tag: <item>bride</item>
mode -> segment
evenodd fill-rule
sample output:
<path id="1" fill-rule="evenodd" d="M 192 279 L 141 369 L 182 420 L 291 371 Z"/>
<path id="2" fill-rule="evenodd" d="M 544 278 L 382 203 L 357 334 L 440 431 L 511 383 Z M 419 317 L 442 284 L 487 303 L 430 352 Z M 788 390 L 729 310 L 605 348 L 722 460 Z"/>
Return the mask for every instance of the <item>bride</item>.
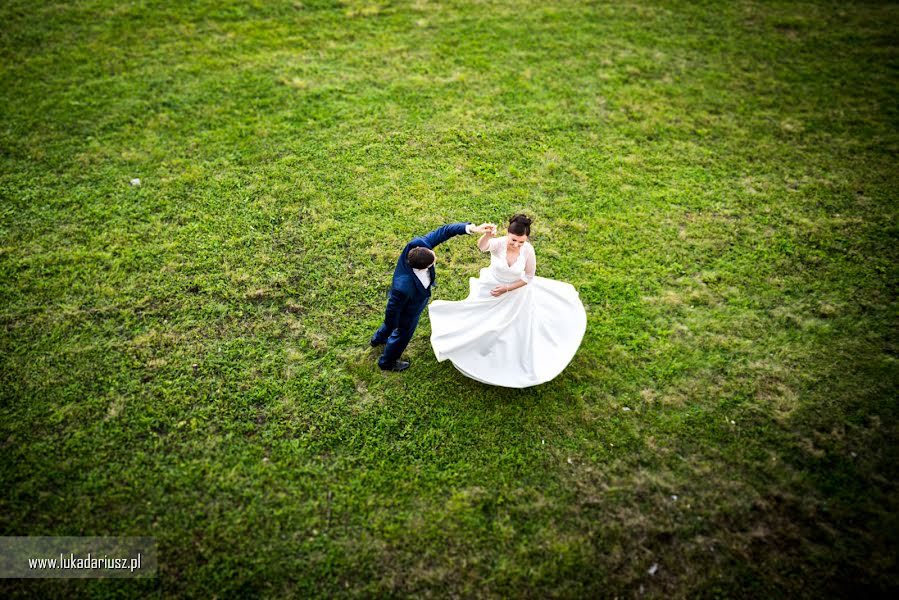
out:
<path id="1" fill-rule="evenodd" d="M 492 225 L 477 241 L 479 250 L 491 253 L 490 267 L 481 269 L 479 279 L 469 279 L 470 292 L 465 300 L 455 302 L 436 300 L 428 306 L 432 330 L 431 343 L 438 361 L 450 360 L 456 368 L 468 377 L 487 384 L 515 388 L 523 388 L 546 382 L 557 376 L 570 362 L 579 346 L 586 329 L 586 314 L 577 292 L 570 284 L 535 276 L 536 259 L 533 247 L 528 240 L 531 220 L 522 213 L 511 218 L 506 236 L 495 238 L 496 226 Z"/>

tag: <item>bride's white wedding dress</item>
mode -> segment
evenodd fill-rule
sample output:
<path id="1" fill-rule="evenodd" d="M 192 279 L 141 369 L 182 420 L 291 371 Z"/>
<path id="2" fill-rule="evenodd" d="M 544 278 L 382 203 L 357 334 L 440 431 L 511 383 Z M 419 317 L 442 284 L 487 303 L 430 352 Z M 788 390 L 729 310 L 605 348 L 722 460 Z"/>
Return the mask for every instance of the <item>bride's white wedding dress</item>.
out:
<path id="1" fill-rule="evenodd" d="M 428 306 L 432 331 L 431 343 L 438 361 L 450 360 L 459 371 L 471 378 L 487 384 L 515 388 L 529 387 L 551 380 L 569 364 L 580 344 L 586 329 L 586 314 L 577 292 L 571 284 L 534 276 L 536 263 L 533 246 L 526 242 L 511 266 L 507 262 L 506 237 L 490 240 L 491 266 L 480 270 L 480 278 L 469 280 L 470 293 L 465 300 L 455 302 L 435 300 Z M 511 284 L 522 279 L 530 283 L 495 298 L 489 292 L 498 285 Z"/>

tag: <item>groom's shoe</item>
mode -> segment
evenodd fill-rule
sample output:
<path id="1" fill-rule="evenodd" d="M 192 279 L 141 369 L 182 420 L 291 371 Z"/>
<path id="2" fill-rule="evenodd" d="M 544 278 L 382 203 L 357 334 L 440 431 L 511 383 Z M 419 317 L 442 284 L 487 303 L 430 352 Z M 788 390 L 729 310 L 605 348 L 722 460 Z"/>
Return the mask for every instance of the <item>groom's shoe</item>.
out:
<path id="1" fill-rule="evenodd" d="M 411 362 L 407 361 L 398 360 L 391 366 L 381 366 L 380 369 L 387 371 L 401 372 L 409 368 Z"/>
<path id="2" fill-rule="evenodd" d="M 370 347 L 375 348 L 385 344 L 385 342 L 378 342 L 373 339 L 370 339 L 369 343 Z"/>

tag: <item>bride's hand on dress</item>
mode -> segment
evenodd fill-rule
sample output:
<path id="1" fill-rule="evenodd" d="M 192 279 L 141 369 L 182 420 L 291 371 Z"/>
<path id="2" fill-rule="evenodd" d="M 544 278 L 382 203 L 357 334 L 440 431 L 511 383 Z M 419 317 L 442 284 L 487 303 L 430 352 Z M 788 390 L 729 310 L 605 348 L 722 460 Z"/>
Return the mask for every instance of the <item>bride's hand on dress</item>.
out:
<path id="1" fill-rule="evenodd" d="M 508 291 L 508 290 L 507 286 L 504 286 L 500 285 L 502 286 L 497 286 L 490 291 L 492 292 L 490 292 L 492 296 L 497 297 L 502 295 Z"/>

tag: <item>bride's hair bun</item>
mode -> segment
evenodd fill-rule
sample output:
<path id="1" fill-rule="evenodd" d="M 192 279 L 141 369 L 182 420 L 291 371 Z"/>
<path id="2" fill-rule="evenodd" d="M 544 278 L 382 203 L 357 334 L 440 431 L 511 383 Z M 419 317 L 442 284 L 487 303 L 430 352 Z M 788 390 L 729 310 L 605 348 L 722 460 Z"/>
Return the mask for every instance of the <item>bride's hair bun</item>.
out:
<path id="1" fill-rule="evenodd" d="M 512 216 L 509 223 L 508 232 L 514 235 L 530 235 L 530 226 L 533 220 L 521 213 Z"/>

